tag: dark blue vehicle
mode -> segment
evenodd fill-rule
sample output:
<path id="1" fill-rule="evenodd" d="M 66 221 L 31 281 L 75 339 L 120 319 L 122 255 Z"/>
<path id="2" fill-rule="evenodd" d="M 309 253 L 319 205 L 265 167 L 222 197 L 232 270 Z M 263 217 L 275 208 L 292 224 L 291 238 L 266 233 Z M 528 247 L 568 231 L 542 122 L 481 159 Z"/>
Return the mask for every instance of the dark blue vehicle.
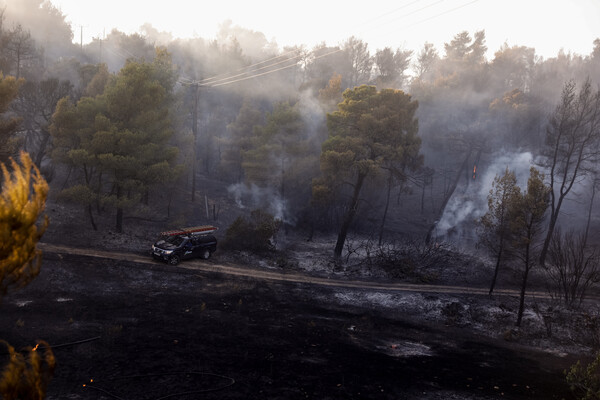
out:
<path id="1" fill-rule="evenodd" d="M 217 243 L 217 239 L 211 233 L 218 229 L 211 226 L 201 226 L 203 227 L 187 228 L 176 231 L 163 232 L 162 239 L 156 242 L 152 247 L 152 256 L 157 259 L 167 262 L 171 265 L 176 265 L 182 260 L 196 258 L 207 259 L 216 251 Z"/>

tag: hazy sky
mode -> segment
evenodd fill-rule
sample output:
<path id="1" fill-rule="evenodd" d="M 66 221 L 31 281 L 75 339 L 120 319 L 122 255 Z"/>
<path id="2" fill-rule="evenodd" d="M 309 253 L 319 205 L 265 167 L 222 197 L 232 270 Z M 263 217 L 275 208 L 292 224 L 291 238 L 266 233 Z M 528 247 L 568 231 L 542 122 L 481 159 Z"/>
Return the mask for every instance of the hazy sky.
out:
<path id="1" fill-rule="evenodd" d="M 368 43 L 371 52 L 385 47 L 400 48 L 419 51 L 426 41 L 434 44 L 443 55 L 443 43 L 448 42 L 458 33 L 465 30 L 472 34 L 478 30 L 485 29 L 488 48 L 488 59 L 504 43 L 534 47 L 537 54 L 547 58 L 555 56 L 560 49 L 583 55 L 591 54 L 594 38 L 600 38 L 600 0 L 368 0 L 364 1 L 344 0 L 302 0 L 293 2 L 281 0 L 179 0 L 162 1 L 133 0 L 51 0 L 67 17 L 75 33 L 75 41 L 79 43 L 82 30 L 84 44 L 116 28 L 127 34 L 137 32 L 146 21 L 159 30 L 169 32 L 175 37 L 191 37 L 214 38 L 220 24 L 227 20 L 245 28 L 264 33 L 268 41 L 274 40 L 279 46 L 306 44 L 309 48 L 321 42 L 331 46 L 336 45 L 353 35 Z"/>

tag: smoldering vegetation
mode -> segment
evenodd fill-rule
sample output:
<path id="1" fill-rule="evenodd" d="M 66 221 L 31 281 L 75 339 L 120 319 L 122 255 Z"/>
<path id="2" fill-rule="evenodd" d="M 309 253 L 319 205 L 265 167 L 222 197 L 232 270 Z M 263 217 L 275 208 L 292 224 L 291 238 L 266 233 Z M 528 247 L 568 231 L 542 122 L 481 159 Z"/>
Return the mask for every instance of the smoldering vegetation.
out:
<path id="1" fill-rule="evenodd" d="M 284 252 L 299 242 L 325 240 L 328 254 L 325 266 L 336 271 L 378 271 L 384 278 L 441 283 L 457 274 L 482 277 L 476 283 L 486 286 L 492 268 L 511 271 L 524 299 L 529 277 L 535 278 L 538 289 L 548 283 L 552 300 L 577 309 L 589 295 L 597 295 L 600 272 L 598 256 L 600 217 L 596 201 L 600 131 L 600 38 L 588 38 L 595 45 L 591 54 L 574 54 L 566 50 L 544 60 L 532 47 L 504 44 L 489 57 L 484 31 L 451 33 L 442 50 L 426 42 L 418 53 L 393 46 L 402 38 L 390 38 L 389 48 L 373 49 L 356 36 L 339 43 L 280 48 L 262 33 L 225 21 L 214 39 L 177 39 L 146 24 L 133 36 L 114 30 L 84 46 L 73 44 L 73 29 L 59 10 L 43 0 L 6 0 L 0 16 L 0 84 L 18 88 L 14 97 L 2 90 L 1 160 L 5 161 L 22 149 L 29 152 L 51 186 L 50 201 L 70 223 L 107 236 L 125 232 L 135 236 L 143 229 L 161 230 L 208 223 L 220 226 L 226 244 L 229 227 L 231 236 L 263 240 L 266 226 L 279 232 L 251 247 Z M 490 214 L 502 182 L 510 182 L 518 195 L 506 201 L 512 224 L 504 226 Z M 597 334 L 598 309 L 587 314 Z M 352 107 L 366 98 L 375 102 L 359 111 Z M 277 255 L 279 268 L 292 265 Z M 478 255 L 489 269 L 469 258 Z M 506 248 L 497 246 L 507 231 Z M 230 249 L 241 252 L 240 240 Z"/>
<path id="2" fill-rule="evenodd" d="M 536 54 L 534 47 L 502 45 L 488 60 L 484 31 L 455 33 L 440 50 L 427 43 L 417 53 L 398 48 L 372 49 L 357 36 L 335 45 L 324 44 L 310 49 L 301 44 L 282 49 L 259 32 L 224 21 L 214 39 L 175 39 L 167 32 L 159 32 L 149 23 L 140 28 L 140 34 L 127 35 L 116 30 L 83 46 L 73 44 L 74 29 L 51 3 L 39 1 L 7 1 L 2 16 L 2 56 L 0 64 L 4 75 L 25 79 L 9 112 L 22 119 L 15 137 L 20 147 L 30 152 L 52 182 L 56 193 L 71 188 L 65 197 L 88 208 L 88 219 L 120 211 L 140 218 L 163 213 L 168 225 L 174 202 L 218 200 L 207 188 L 195 186 L 199 176 L 226 188 L 233 213 L 219 213 L 226 225 L 237 215 L 259 208 L 275 215 L 286 227 L 311 236 L 316 232 L 335 233 L 347 211 L 351 185 L 340 182 L 325 203 L 314 197 L 314 183 L 322 174 L 322 145 L 332 134 L 327 127 L 327 114 L 336 111 L 344 90 L 363 85 L 402 90 L 417 102 L 418 133 L 423 164 L 390 180 L 380 170 L 367 180 L 350 230 L 368 237 L 405 236 L 411 239 L 427 236 L 467 248 L 475 246 L 475 223 L 485 212 L 493 178 L 507 168 L 517 173 L 520 186 L 525 188 L 529 166 L 536 165 L 544 171 L 549 117 L 558 104 L 565 83 L 600 82 L 600 40 L 591 38 L 595 45 L 591 54 L 573 54 L 565 50 L 546 60 Z M 165 176 L 155 179 L 130 176 L 118 186 L 113 165 L 110 179 L 107 165 L 83 168 L 68 152 L 83 150 L 56 140 L 62 127 L 52 118 L 59 100 L 66 97 L 73 106 L 84 99 L 102 97 L 111 81 L 117 79 L 128 63 L 148 64 L 157 60 L 157 48 L 165 51 L 161 84 L 168 93 L 160 108 L 166 117 L 160 144 L 177 154 L 165 160 Z M 591 201 L 594 182 L 587 170 L 578 178 L 562 209 L 560 221 L 564 229 L 578 229 L 590 219 L 592 233 L 597 229 L 595 207 L 589 218 L 580 208 Z M 180 219 L 199 222 L 206 213 L 180 215 Z M 96 147 L 94 157 L 112 151 Z M 124 198 L 117 190 L 129 192 Z"/>
<path id="3" fill-rule="evenodd" d="M 329 137 L 326 115 L 336 110 L 344 91 L 365 84 L 402 90 L 418 103 L 417 115 L 423 165 L 389 181 L 382 171 L 371 176 L 362 191 L 356 217 L 352 221 L 351 231 L 382 240 L 387 236 L 425 237 L 427 232 L 438 240 L 471 248 L 475 243 L 475 221 L 487 211 L 487 197 L 494 177 L 507 168 L 517 173 L 520 187 L 525 186 L 530 165 L 543 166 L 549 118 L 561 98 L 562 87 L 570 80 L 580 84 L 588 78 L 595 86 L 600 79 L 600 40 L 591 38 L 595 45 L 592 54 L 573 54 L 566 50 L 547 60 L 537 55 L 533 47 L 503 45 L 488 59 L 484 32 L 456 32 L 440 50 L 427 43 L 416 53 L 398 48 L 371 49 L 360 38 L 352 37 L 336 45 L 323 44 L 311 49 L 302 45 L 281 49 L 262 33 L 224 21 L 214 39 L 176 39 L 146 23 L 138 34 L 128 35 L 116 30 L 81 47 L 72 43 L 74 31 L 60 11 L 45 1 L 6 2 L 2 17 L 2 74 L 26 80 L 10 111 L 22 119 L 16 136 L 20 146 L 32 154 L 58 192 L 72 187 L 88 186 L 65 197 L 88 206 L 91 201 L 89 191 L 96 192 L 88 218 L 124 209 L 126 214 L 170 213 L 173 203 L 214 197 L 208 189 L 195 186 L 199 176 L 213 180 L 226 188 L 235 216 L 259 208 L 273 214 L 289 228 L 308 234 L 336 232 L 348 207 L 351 185 L 340 184 L 325 204 L 314 199 L 313 182 L 321 176 L 322 143 Z M 103 95 L 107 84 L 121 74 L 126 63 L 150 63 L 156 60 L 156 49 L 166 50 L 169 76 L 162 81 L 169 95 L 162 106 L 168 117 L 167 145 L 178 154 L 167 161 L 170 177 L 128 186 L 128 200 L 140 199 L 143 206 L 114 195 L 116 178 L 109 179 L 106 171 L 96 172 L 97 178 L 83 177 L 87 172 L 63 157 L 69 149 L 57 143 L 52 116 L 61 97 L 73 103 Z M 580 208 L 590 200 L 594 181 L 584 173 L 565 202 L 561 222 L 571 230 L 586 224 L 587 217 Z M 203 219 L 197 215 L 181 215 L 184 220 Z M 592 212 L 591 221 L 597 220 L 596 212 Z M 389 186 L 390 196 L 383 196 Z"/>
<path id="4" fill-rule="evenodd" d="M 281 49 L 261 33 L 225 20 L 214 39 L 176 39 L 146 23 L 138 34 L 128 35 L 115 30 L 82 46 L 73 44 L 74 31 L 60 11 L 46 1 L 6 1 L 2 14 L 0 67 L 5 77 L 22 79 L 19 93 L 4 114 L 21 119 L 10 140 L 12 154 L 19 148 L 28 151 L 51 183 L 56 199 L 81 206 L 83 216 L 96 231 L 109 229 L 128 230 L 127 218 L 150 219 L 168 226 L 211 222 L 227 227 L 236 218 L 259 208 L 280 220 L 285 231 L 309 239 L 319 234 L 336 235 L 351 207 L 356 211 L 348 230 L 380 245 L 399 238 L 434 241 L 473 251 L 477 247 L 477 223 L 488 210 L 488 198 L 494 179 L 508 169 L 516 174 L 518 187 L 525 189 L 531 165 L 546 175 L 563 167 L 550 167 L 549 128 L 568 83 L 574 86 L 573 96 L 588 81 L 593 90 L 600 81 L 600 39 L 590 38 L 595 46 L 591 54 L 574 54 L 565 50 L 545 60 L 531 47 L 504 44 L 488 58 L 484 31 L 455 33 L 440 50 L 426 42 L 418 53 L 397 48 L 372 49 L 357 36 L 335 45 L 325 43 L 310 49 L 301 44 Z M 337 111 L 345 91 L 363 85 L 400 90 L 416 103 L 420 162 L 389 175 L 384 167 L 373 171 L 364 182 L 356 207 L 350 205 L 356 169 L 340 164 L 337 178 L 322 185 L 325 172 L 323 143 L 335 135 L 328 126 L 328 115 Z M 589 245 L 596 245 L 598 214 L 594 205 L 596 168 L 590 155 L 581 167 L 554 220 L 564 232 L 588 230 Z M 128 92 L 126 88 L 145 80 L 162 87 L 160 96 L 147 92 L 157 101 L 139 102 L 136 109 L 125 109 L 148 88 L 142 84 Z M 79 127 L 99 123 L 98 114 L 107 121 L 84 135 Z M 86 115 L 85 104 L 98 108 L 95 115 Z M 79 120 L 70 125 L 65 115 Z M 131 96 L 129 104 L 116 101 Z M 93 135 L 88 147 L 85 135 Z"/>

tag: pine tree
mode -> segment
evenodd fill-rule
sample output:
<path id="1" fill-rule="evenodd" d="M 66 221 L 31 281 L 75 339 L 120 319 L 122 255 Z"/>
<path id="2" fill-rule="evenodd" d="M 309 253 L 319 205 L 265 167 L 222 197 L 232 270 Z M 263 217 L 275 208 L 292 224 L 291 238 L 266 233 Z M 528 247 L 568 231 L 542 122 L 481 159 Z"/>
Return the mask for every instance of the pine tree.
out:
<path id="1" fill-rule="evenodd" d="M 515 196 L 519 194 L 519 189 L 516 183 L 516 177 L 514 173 L 507 168 L 503 176 L 496 176 L 492 184 L 492 188 L 489 193 L 488 198 L 488 212 L 479 220 L 479 243 L 485 247 L 496 259 L 494 274 L 490 287 L 489 294 L 491 295 L 494 289 L 501 264 L 507 257 L 510 235 L 509 205 L 515 200 Z"/>
<path id="2" fill-rule="evenodd" d="M 0 194 L 0 296 L 5 295 L 10 289 L 23 287 L 33 280 L 40 272 L 42 252 L 36 248 L 37 243 L 43 234 L 48 224 L 48 219 L 45 215 L 40 223 L 39 220 L 44 210 L 48 191 L 48 185 L 27 153 L 22 152 L 20 158 L 21 166 L 16 161 L 11 160 L 12 173 L 3 163 L 1 167 L 3 175 L 2 190 Z"/>

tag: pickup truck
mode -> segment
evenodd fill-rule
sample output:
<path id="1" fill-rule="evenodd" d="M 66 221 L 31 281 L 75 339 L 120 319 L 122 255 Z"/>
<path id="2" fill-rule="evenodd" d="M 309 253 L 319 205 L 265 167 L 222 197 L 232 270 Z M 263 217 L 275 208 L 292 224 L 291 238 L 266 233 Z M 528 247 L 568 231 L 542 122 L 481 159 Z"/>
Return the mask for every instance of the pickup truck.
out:
<path id="1" fill-rule="evenodd" d="M 217 243 L 217 239 L 211 234 L 219 228 L 212 226 L 199 226 L 164 232 L 161 233 L 161 239 L 152 245 L 151 253 L 154 258 L 160 260 L 164 261 L 172 265 L 177 265 L 182 260 L 195 258 L 208 259 L 216 251 Z"/>

